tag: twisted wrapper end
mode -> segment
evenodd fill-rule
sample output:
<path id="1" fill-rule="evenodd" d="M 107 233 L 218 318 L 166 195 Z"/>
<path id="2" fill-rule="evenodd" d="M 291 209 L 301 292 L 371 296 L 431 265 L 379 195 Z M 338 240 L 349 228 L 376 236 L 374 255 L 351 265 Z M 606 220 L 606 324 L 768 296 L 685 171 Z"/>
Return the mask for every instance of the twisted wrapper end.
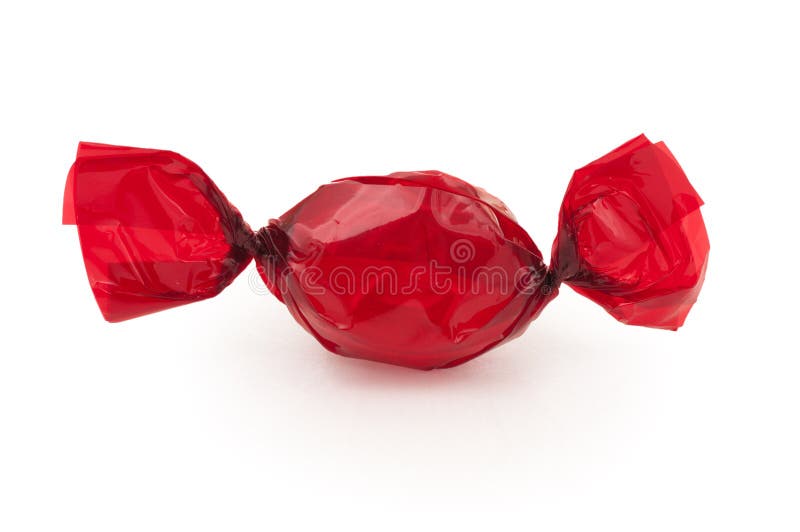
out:
<path id="1" fill-rule="evenodd" d="M 628 324 L 675 330 L 683 324 L 702 287 L 708 260 L 709 242 L 700 209 L 703 203 L 672 154 L 663 142 L 653 144 L 644 135 L 640 135 L 574 173 L 566 192 L 559 216 L 559 232 L 553 244 L 551 270 L 557 279 L 600 305 L 619 321 Z"/>

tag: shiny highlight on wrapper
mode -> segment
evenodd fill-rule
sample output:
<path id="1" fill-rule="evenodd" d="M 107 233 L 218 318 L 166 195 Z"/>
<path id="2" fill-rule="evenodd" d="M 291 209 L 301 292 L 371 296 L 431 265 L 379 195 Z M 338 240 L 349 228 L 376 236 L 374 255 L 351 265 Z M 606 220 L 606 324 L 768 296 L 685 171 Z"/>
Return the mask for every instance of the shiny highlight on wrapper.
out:
<path id="1" fill-rule="evenodd" d="M 541 253 L 504 203 L 482 189 L 439 171 L 406 172 L 341 179 L 323 186 L 262 229 L 255 232 L 197 164 L 171 151 L 81 143 L 65 189 L 63 223 L 77 225 L 89 282 L 105 320 L 117 322 L 215 296 L 253 260 L 269 290 L 285 304 L 295 319 L 325 347 L 336 354 L 422 369 L 445 368 L 461 364 L 522 333 L 556 295 L 561 282 L 594 301 L 623 323 L 674 330 L 682 325 L 702 286 L 710 246 L 700 211 L 702 201 L 666 146 L 641 135 L 575 172 L 564 196 L 549 269 Z"/>

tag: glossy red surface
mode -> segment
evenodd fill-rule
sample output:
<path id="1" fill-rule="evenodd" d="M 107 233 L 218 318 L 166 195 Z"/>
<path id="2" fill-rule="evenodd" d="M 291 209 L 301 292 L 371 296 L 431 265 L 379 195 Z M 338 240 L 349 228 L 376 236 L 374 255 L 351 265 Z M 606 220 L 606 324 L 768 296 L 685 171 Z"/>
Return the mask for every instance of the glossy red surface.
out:
<path id="1" fill-rule="evenodd" d="M 172 152 L 84 143 L 80 143 L 75 162 L 69 172 L 65 193 L 63 224 L 77 224 L 85 265 L 93 293 L 106 320 L 117 322 L 214 296 L 224 288 L 247 266 L 251 256 L 231 243 L 243 223 L 241 216 L 209 179 L 194 163 Z"/>
<path id="2" fill-rule="evenodd" d="M 605 308 L 610 314 L 623 323 L 675 330 L 682 325 L 702 286 L 708 258 L 709 242 L 700 210 L 702 202 L 673 156 L 662 142 L 652 144 L 642 135 L 574 173 L 560 211 L 559 232 L 553 246 L 552 268 L 556 277 Z"/>
<path id="3" fill-rule="evenodd" d="M 455 178 L 439 172 L 412 172 L 380 177 L 349 178 L 323 186 L 272 224 L 286 235 L 288 241 L 276 269 L 267 264 L 259 268 L 270 286 L 278 291 L 296 319 L 326 347 L 339 354 L 419 368 L 433 368 L 458 364 L 522 332 L 554 293 L 545 294 L 538 288 L 547 273 L 540 252 L 499 200 Z"/>
<path id="4" fill-rule="evenodd" d="M 196 164 L 172 152 L 82 143 L 66 185 L 64 223 L 77 223 L 89 280 L 105 319 L 118 321 L 217 295 L 254 257 L 263 280 L 303 327 L 334 353 L 422 369 L 452 367 L 520 334 L 556 294 L 561 281 L 598 303 L 624 323 L 674 329 L 681 325 L 702 284 L 709 246 L 699 209 L 701 201 L 664 144 L 651 144 L 642 135 L 575 173 L 563 201 L 551 268 L 545 266 L 541 253 L 504 204 L 481 189 L 441 172 L 431 171 L 347 178 L 325 185 L 257 233 L 252 232 L 235 209 Z"/>

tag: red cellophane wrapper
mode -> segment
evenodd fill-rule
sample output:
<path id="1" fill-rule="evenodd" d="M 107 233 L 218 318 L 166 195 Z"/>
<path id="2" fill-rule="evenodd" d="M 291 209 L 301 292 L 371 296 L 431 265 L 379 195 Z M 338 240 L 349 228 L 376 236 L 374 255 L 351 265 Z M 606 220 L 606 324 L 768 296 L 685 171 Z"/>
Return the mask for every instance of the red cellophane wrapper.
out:
<path id="1" fill-rule="evenodd" d="M 575 172 L 566 190 L 549 268 L 536 245 L 504 204 L 484 190 L 436 170 L 341 179 L 324 185 L 260 231 L 253 231 L 201 168 L 189 160 L 171 151 L 81 143 L 68 177 L 64 205 L 64 223 L 77 225 L 89 282 L 104 318 L 117 322 L 211 297 L 223 290 L 254 258 L 261 278 L 299 323 L 325 347 L 336 354 L 422 369 L 453 367 L 521 334 L 558 292 L 562 282 L 597 303 L 622 323 L 674 330 L 682 325 L 702 286 L 710 246 L 700 211 L 702 202 L 668 148 L 641 135 Z"/>

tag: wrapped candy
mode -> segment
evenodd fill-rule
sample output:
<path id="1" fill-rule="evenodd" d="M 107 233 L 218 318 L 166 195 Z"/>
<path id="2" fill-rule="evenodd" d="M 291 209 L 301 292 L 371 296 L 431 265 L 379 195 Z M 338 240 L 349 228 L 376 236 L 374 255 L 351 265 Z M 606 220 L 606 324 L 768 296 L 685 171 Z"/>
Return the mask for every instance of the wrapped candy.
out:
<path id="1" fill-rule="evenodd" d="M 265 227 L 254 232 L 199 166 L 172 151 L 81 143 L 65 187 L 64 224 L 76 224 L 90 285 L 105 320 L 116 322 L 216 296 L 254 259 L 265 285 L 324 347 L 337 354 L 422 369 L 445 368 L 461 364 L 521 334 L 557 294 L 561 282 L 594 301 L 623 323 L 674 330 L 682 325 L 702 286 L 710 246 L 700 211 L 702 202 L 667 147 L 641 135 L 575 172 L 565 194 L 549 268 L 540 251 L 503 202 L 479 188 L 439 171 L 407 172 L 340 179 L 323 186 Z"/>

